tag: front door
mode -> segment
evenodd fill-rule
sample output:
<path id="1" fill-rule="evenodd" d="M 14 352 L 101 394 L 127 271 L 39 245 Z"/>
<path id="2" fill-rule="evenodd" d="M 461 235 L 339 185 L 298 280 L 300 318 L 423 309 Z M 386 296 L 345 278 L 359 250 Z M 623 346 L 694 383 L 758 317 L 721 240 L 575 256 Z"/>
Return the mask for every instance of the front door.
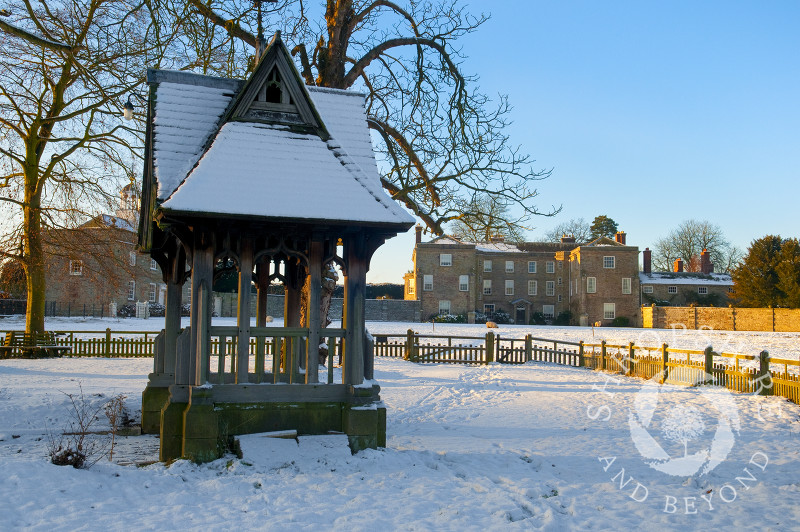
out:
<path id="1" fill-rule="evenodd" d="M 515 323 L 518 324 L 526 324 L 525 313 L 526 315 L 526 308 L 524 307 L 518 307 L 517 309 L 516 307 L 516 312 Z"/>

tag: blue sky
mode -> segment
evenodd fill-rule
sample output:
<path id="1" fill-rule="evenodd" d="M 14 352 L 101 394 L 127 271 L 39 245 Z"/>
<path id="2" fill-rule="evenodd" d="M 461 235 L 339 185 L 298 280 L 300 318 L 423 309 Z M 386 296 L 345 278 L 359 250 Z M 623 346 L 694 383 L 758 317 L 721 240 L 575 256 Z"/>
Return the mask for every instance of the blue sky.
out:
<path id="1" fill-rule="evenodd" d="M 694 218 L 719 224 L 730 241 L 745 250 L 751 241 L 767 234 L 800 237 L 800 29 L 800 1 L 737 2 L 641 1 L 637 2 L 537 1 L 470 3 L 472 12 L 490 5 L 492 18 L 477 33 L 462 41 L 466 72 L 479 74 L 481 90 L 490 95 L 507 94 L 513 107 L 510 137 L 537 160 L 537 167 L 553 169 L 552 177 L 538 185 L 540 196 L 533 201 L 543 210 L 561 205 L 563 211 L 555 217 L 533 219 L 529 239 L 535 239 L 560 222 L 582 217 L 590 222 L 598 214 L 609 215 L 628 233 L 628 244 L 645 249 L 684 220 Z M 414 231 L 391 240 L 376 253 L 368 278 L 372 282 L 401 282 L 403 273 L 410 269 Z"/>

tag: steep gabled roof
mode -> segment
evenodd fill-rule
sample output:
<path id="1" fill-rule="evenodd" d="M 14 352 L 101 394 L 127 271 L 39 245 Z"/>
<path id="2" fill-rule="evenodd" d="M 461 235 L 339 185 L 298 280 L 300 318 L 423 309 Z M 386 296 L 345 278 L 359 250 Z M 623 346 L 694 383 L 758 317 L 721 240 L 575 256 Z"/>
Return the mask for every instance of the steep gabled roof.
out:
<path id="1" fill-rule="evenodd" d="M 382 190 L 366 121 L 365 95 L 353 92 L 304 86 L 283 43 L 277 38 L 267 49 L 253 75 L 244 82 L 176 72 L 151 71 L 147 79 L 155 86 L 152 146 L 153 174 L 157 183 L 158 208 L 168 214 L 218 217 L 230 215 L 249 218 L 315 220 L 410 227 L 414 219 Z"/>

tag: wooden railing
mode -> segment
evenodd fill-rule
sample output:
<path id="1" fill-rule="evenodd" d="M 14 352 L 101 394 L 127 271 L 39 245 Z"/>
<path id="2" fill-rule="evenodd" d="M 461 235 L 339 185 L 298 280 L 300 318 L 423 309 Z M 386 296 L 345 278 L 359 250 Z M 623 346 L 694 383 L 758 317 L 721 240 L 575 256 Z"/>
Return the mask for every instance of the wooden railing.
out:
<path id="1" fill-rule="evenodd" d="M 248 372 L 252 377 L 249 382 L 296 383 L 304 382 L 301 366 L 305 356 L 308 332 L 306 328 L 251 327 L 248 349 Z M 209 330 L 211 341 L 211 352 L 205 364 L 206 371 L 205 380 L 212 383 L 221 384 L 236 382 L 237 362 L 238 326 L 212 326 Z M 328 345 L 327 365 L 327 383 L 333 383 L 335 360 L 341 361 L 342 349 L 342 339 L 345 333 L 344 329 L 325 328 L 321 339 Z"/>

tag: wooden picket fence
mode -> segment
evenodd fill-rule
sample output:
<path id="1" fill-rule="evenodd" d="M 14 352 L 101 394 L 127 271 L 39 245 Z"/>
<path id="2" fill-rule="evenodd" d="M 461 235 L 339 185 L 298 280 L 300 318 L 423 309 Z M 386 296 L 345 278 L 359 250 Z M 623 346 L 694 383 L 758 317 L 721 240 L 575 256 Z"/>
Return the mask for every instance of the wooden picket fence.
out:
<path id="1" fill-rule="evenodd" d="M 441 363 L 479 365 L 492 363 L 523 364 L 532 361 L 587 368 L 647 379 L 659 376 L 659 382 L 692 386 L 705 384 L 718 385 L 737 392 L 780 396 L 800 405 L 800 361 L 770 357 L 766 350 L 757 356 L 732 353 L 716 353 L 711 346 L 702 351 L 670 348 L 665 344 L 660 347 L 598 343 L 570 342 L 526 336 L 520 339 L 504 338 L 492 332 L 480 336 L 421 335 L 409 329 L 405 335 L 374 334 L 374 356 L 402 358 L 419 363 Z M 55 331 L 57 345 L 71 347 L 68 357 L 153 357 L 154 341 L 159 332 L 147 331 L 127 331 L 117 334 L 108 329 L 102 331 Z M 222 380 L 236 369 L 232 362 L 237 349 L 233 332 L 221 327 L 211 339 L 211 355 L 215 360 L 209 360 L 209 373 Z M 268 338 L 269 333 L 250 338 L 249 352 L 257 355 L 256 365 L 268 367 L 276 361 L 275 353 L 289 349 L 295 351 L 293 340 Z M 332 330 L 328 341 L 331 348 L 328 369 L 332 373 L 334 353 L 342 357 L 341 330 Z"/>
<path id="2" fill-rule="evenodd" d="M 521 339 L 504 338 L 491 332 L 483 336 L 420 335 L 409 329 L 406 335 L 375 335 L 374 356 L 399 357 L 418 363 L 448 363 L 478 365 L 496 362 L 504 364 L 523 364 L 532 361 L 587 368 L 647 379 L 657 378 L 662 383 L 691 386 L 704 385 L 718 385 L 737 392 L 781 396 L 800 405 L 800 361 L 770 357 L 766 350 L 757 356 L 733 353 L 715 352 L 710 346 L 704 350 L 671 349 L 666 343 L 660 347 L 598 343 L 571 342 L 525 336 Z"/>

